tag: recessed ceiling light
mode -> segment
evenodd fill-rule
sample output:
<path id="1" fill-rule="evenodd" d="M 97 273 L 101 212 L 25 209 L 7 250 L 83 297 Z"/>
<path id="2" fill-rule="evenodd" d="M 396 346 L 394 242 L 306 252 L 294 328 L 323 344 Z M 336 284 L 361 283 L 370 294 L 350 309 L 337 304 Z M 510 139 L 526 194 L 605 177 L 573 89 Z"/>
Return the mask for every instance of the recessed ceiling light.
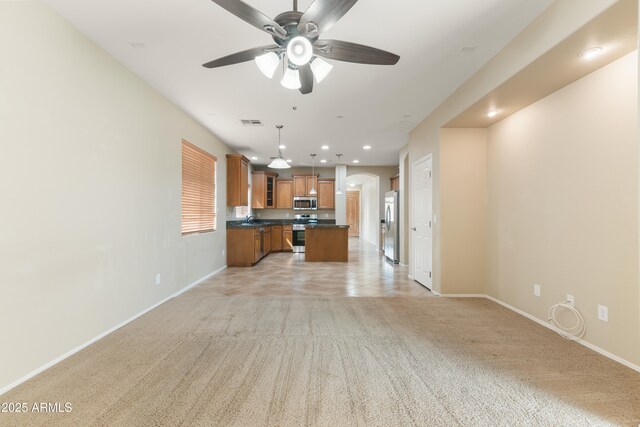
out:
<path id="1" fill-rule="evenodd" d="M 594 58 L 601 54 L 603 49 L 600 47 L 594 47 L 581 51 L 578 55 L 578 57 L 582 59 L 589 60 Z"/>
<path id="2" fill-rule="evenodd" d="M 498 110 L 496 109 L 492 109 L 488 111 L 487 114 L 488 117 L 492 118 L 498 115 Z"/>
<path id="3" fill-rule="evenodd" d="M 349 183 L 350 188 L 351 187 L 355 187 L 357 185 L 354 183 Z"/>
<path id="4" fill-rule="evenodd" d="M 279 144 L 279 149 L 286 149 L 286 146 L 282 144 L 280 146 Z"/>
<path id="5" fill-rule="evenodd" d="M 320 161 L 321 163 L 325 163 L 328 161 L 325 159 L 321 159 Z"/>
<path id="6" fill-rule="evenodd" d="M 364 145 L 362 148 L 365 150 L 369 150 L 373 147 L 370 145 Z"/>
<path id="7" fill-rule="evenodd" d="M 358 162 L 359 164 L 359 160 L 355 159 L 357 160 L 353 160 L 352 162 L 357 164 Z"/>
<path id="8" fill-rule="evenodd" d="M 294 160 L 290 159 L 285 160 L 289 163 L 293 163 L 291 162 Z"/>
<path id="9" fill-rule="evenodd" d="M 141 49 L 146 47 L 144 43 L 140 42 L 129 42 L 130 46 L 134 48 Z"/>
<path id="10" fill-rule="evenodd" d="M 322 148 L 320 149 L 327 150 L 330 148 L 328 145 L 324 145 L 320 147 Z"/>
<path id="11" fill-rule="evenodd" d="M 460 53 L 464 53 L 469 54 L 467 53 L 472 53 L 478 48 L 475 46 L 466 46 L 468 47 L 463 47 L 460 52 Z"/>
<path id="12" fill-rule="evenodd" d="M 339 115 L 335 118 L 340 119 L 344 119 L 344 116 L 340 115 Z"/>
<path id="13" fill-rule="evenodd" d="M 259 158 L 255 156 L 253 156 L 252 155 L 251 160 L 256 160 Z"/>
<path id="14" fill-rule="evenodd" d="M 404 113 L 403 118 L 410 118 L 414 116 L 410 114 L 409 114 L 405 114 Z"/>

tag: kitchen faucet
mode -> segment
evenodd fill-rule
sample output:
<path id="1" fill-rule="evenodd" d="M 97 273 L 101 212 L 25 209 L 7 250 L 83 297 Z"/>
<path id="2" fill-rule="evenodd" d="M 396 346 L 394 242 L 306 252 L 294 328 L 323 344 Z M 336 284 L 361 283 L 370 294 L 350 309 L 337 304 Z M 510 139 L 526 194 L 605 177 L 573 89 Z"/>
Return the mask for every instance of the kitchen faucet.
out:
<path id="1" fill-rule="evenodd" d="M 250 214 L 248 215 L 246 216 L 248 217 L 246 217 L 244 222 L 246 223 L 250 223 L 252 218 L 255 218 L 255 216 Z"/>

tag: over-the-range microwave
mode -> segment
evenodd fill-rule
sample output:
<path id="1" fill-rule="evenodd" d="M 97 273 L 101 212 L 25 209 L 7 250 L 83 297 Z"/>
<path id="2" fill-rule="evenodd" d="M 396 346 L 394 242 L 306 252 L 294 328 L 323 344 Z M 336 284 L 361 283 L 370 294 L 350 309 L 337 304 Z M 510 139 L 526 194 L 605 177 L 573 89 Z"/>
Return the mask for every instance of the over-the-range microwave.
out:
<path id="1" fill-rule="evenodd" d="M 301 197 L 297 196 L 293 198 L 293 210 L 317 210 L 317 197 Z"/>

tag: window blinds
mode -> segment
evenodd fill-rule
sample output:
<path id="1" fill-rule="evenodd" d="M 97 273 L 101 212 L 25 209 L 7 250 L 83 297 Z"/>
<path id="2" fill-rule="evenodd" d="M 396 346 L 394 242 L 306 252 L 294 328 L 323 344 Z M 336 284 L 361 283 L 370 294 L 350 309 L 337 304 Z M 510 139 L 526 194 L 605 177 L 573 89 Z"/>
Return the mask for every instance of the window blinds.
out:
<path id="1" fill-rule="evenodd" d="M 216 158 L 190 143 L 182 140 L 182 221 L 181 229 L 182 235 L 212 231 L 216 230 L 216 184 L 215 180 Z"/>

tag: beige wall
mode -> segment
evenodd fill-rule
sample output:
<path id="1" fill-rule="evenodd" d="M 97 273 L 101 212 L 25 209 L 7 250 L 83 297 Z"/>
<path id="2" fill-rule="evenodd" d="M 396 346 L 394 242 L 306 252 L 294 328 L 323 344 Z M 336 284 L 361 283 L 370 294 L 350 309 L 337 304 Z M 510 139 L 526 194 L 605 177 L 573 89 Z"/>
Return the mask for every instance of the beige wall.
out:
<path id="1" fill-rule="evenodd" d="M 616 2 L 616 0 L 556 0 L 552 5 L 473 76 L 459 87 L 450 97 L 441 104 L 410 132 L 409 145 L 409 159 L 410 165 L 431 153 L 433 157 L 433 213 L 439 219 L 441 214 L 440 199 L 441 186 L 440 181 L 441 168 L 440 161 L 440 129 L 449 121 L 522 69 Z M 447 289 L 441 287 L 441 258 L 440 223 L 436 221 L 433 233 L 433 287 L 435 291 L 447 293 Z M 409 226 L 411 226 L 413 206 L 409 197 Z M 413 250 L 411 238 L 409 240 L 409 259 Z M 409 195 L 411 185 L 409 180 Z M 409 270 L 413 273 L 412 265 Z"/>
<path id="2" fill-rule="evenodd" d="M 565 299 L 567 293 L 574 295 L 576 306 L 585 318 L 587 330 L 585 340 L 640 365 L 640 349 L 638 265 L 638 186 L 637 53 L 633 53 L 601 69 L 489 128 L 487 148 L 488 192 L 488 294 L 544 320 L 550 306 Z M 597 320 L 597 304 L 609 306 L 609 323 Z M 533 283 L 542 285 L 542 297 L 533 297 Z"/>
<path id="3" fill-rule="evenodd" d="M 445 293 L 466 294 L 485 294 L 486 260 L 486 129 L 440 129 L 440 159 L 441 175 L 440 179 L 441 201 L 440 229 L 441 233 L 441 288 Z"/>
<path id="4" fill-rule="evenodd" d="M 3 153 L 0 157 L 0 197 L 2 201 L 0 240 L 0 322 L 3 332 L 0 356 L 0 389 L 102 333 L 206 275 L 225 266 L 225 154 L 231 150 L 40 2 L 0 2 L 0 49 L 3 63 L 0 67 L 0 139 Z M 218 157 L 218 232 L 181 237 L 181 141 L 183 137 Z M 155 285 L 156 273 L 162 274 L 162 284 Z"/>

